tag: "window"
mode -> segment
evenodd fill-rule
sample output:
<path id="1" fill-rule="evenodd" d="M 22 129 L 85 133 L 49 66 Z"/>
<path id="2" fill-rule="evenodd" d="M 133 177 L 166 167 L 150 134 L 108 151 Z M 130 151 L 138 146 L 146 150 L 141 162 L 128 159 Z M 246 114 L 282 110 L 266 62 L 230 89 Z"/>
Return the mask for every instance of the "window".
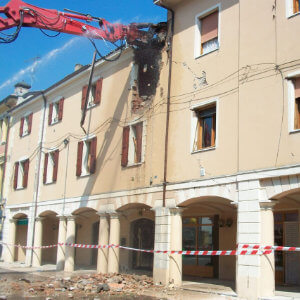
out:
<path id="1" fill-rule="evenodd" d="M 134 124 L 123 128 L 122 153 L 121 165 L 124 167 L 137 164 L 142 162 L 143 142 L 143 122 L 139 122 L 139 123 Z"/>
<path id="2" fill-rule="evenodd" d="M 300 129 L 300 77 L 299 77 L 292 80 L 294 88 L 294 107 L 295 105 L 294 112 L 294 129 Z"/>
<path id="3" fill-rule="evenodd" d="M 63 114 L 63 112 L 64 98 L 59 99 L 61 100 L 52 103 L 51 102 L 49 106 L 48 119 L 48 125 L 51 125 L 56 123 L 62 120 Z"/>
<path id="4" fill-rule="evenodd" d="M 28 181 L 29 163 L 29 159 L 27 159 L 25 160 L 16 162 L 15 164 L 14 181 L 14 189 L 19 189 L 26 188 L 27 186 Z"/>
<path id="5" fill-rule="evenodd" d="M 82 111 L 85 107 L 85 104 L 87 108 L 88 108 L 92 107 L 98 104 L 100 104 L 101 101 L 102 87 L 103 78 L 101 78 L 97 80 L 95 84 L 92 84 L 91 89 L 89 95 L 89 99 L 87 99 L 87 95 L 88 85 L 84 86 L 82 90 L 82 96 L 81 107 Z"/>
<path id="6" fill-rule="evenodd" d="M 78 142 L 77 161 L 76 172 L 76 176 L 82 176 L 89 175 L 95 173 L 96 167 L 96 155 L 97 143 L 97 139 L 95 136 L 94 138 Z"/>
<path id="7" fill-rule="evenodd" d="M 6 141 L 7 136 L 8 120 L 9 119 L 5 118 L 1 120 L 0 121 L 0 144 L 4 144 Z"/>
<path id="8" fill-rule="evenodd" d="M 216 102 L 204 106 L 193 109 L 192 132 L 193 141 L 192 146 L 192 152 L 208 148 L 215 147 L 216 141 Z"/>
<path id="9" fill-rule="evenodd" d="M 43 183 L 46 184 L 56 182 L 57 178 L 58 168 L 59 154 L 59 150 L 56 150 L 45 154 L 44 167 L 43 179 Z"/>
<path id="10" fill-rule="evenodd" d="M 26 116 L 21 118 L 20 123 L 20 129 L 19 133 L 20 137 L 22 137 L 30 134 L 31 133 L 32 125 L 32 121 L 33 113 L 30 114 Z"/>
<path id="11" fill-rule="evenodd" d="M 208 12 L 205 12 L 200 15 L 196 15 L 196 28 L 195 49 L 195 58 L 200 56 L 211 52 L 215 50 L 219 49 L 219 7 L 217 7 L 217 10 L 213 9 Z"/>
<path id="12" fill-rule="evenodd" d="M 300 0 L 286 0 L 286 14 L 287 18 L 288 18 L 296 14 L 300 13 Z"/>

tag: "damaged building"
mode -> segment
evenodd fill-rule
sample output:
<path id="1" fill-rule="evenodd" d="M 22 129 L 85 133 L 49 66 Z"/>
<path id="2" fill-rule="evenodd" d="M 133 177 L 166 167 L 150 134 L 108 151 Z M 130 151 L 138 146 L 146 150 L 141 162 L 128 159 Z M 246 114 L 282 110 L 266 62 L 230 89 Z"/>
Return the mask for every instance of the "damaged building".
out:
<path id="1" fill-rule="evenodd" d="M 111 62 L 102 59 L 96 62 L 90 97 L 86 93 L 91 66 L 83 66 L 44 91 L 23 99 L 20 95 L 16 106 L 10 110 L 10 128 L 3 196 L 6 200 L 3 239 L 5 245 L 2 257 L 7 262 L 20 261 L 28 265 L 39 266 L 48 263 L 56 264 L 58 270 L 72 271 L 80 267 L 94 267 L 100 273 L 137 272 L 151 274 L 155 283 L 181 285 L 184 280 L 191 278 L 196 281 L 211 280 L 215 283 L 229 282 L 236 296 L 245 299 L 255 299 L 273 297 L 278 286 L 300 286 L 300 260 L 297 253 L 272 251 L 264 255 L 183 255 L 175 251 L 239 250 L 242 246 L 300 246 L 300 70 L 298 62 L 300 50 L 299 36 L 300 20 L 299 1 L 254 0 L 250 1 L 224 0 L 157 0 L 156 4 L 169 8 L 168 29 L 158 33 L 151 47 L 136 46 L 125 49 L 118 60 Z M 158 251 L 150 253 L 119 248 L 88 249 L 64 246 L 64 242 L 85 245 L 119 245 L 125 247 Z M 26 249 L 13 247 L 18 244 L 39 247 L 43 245 L 59 245 L 48 249 Z M 86 103 L 85 134 L 80 126 L 82 110 Z"/>

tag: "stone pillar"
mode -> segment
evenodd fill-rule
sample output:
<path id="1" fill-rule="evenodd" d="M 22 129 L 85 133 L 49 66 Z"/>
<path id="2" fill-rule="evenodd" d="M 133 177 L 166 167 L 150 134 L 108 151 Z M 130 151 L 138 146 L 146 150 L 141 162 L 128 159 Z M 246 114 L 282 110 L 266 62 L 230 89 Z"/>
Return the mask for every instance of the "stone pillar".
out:
<path id="1" fill-rule="evenodd" d="M 59 243 L 65 243 L 66 241 L 67 228 L 66 217 L 64 216 L 58 216 L 59 220 L 58 242 Z M 58 245 L 57 250 L 57 255 L 56 270 L 62 270 L 64 269 L 65 261 L 65 252 L 66 246 L 64 245 Z"/>
<path id="2" fill-rule="evenodd" d="M 153 210 L 155 210 L 155 241 L 154 250 L 166 251 L 170 249 L 170 244 L 171 218 L 169 208 L 163 207 L 157 207 Z M 154 283 L 158 284 L 162 284 L 164 285 L 169 283 L 169 255 L 164 253 L 154 253 L 153 272 L 153 279 Z"/>
<path id="3" fill-rule="evenodd" d="M 110 229 L 109 240 L 109 244 L 119 245 L 120 239 L 120 222 L 118 213 L 110 213 Z M 119 248 L 109 248 L 108 255 L 108 273 L 118 273 L 119 271 Z"/>
<path id="4" fill-rule="evenodd" d="M 260 297 L 266 297 L 270 298 L 275 296 L 275 265 L 274 252 L 267 255 L 261 255 L 260 268 Z M 260 202 L 261 214 L 261 246 L 274 246 L 274 225 L 273 206 L 278 202 L 274 201 L 268 202 Z"/>
<path id="5" fill-rule="evenodd" d="M 181 251 L 182 249 L 182 219 L 181 215 L 183 209 L 181 208 L 170 208 L 171 222 L 170 250 Z M 179 286 L 182 284 L 182 255 L 180 254 L 172 254 L 170 255 L 169 278 L 169 282 L 173 283 L 174 285 Z"/>
<path id="6" fill-rule="evenodd" d="M 76 224 L 75 221 L 76 216 L 71 215 L 73 216 L 67 216 L 67 228 L 66 239 L 66 243 L 75 243 Z M 66 272 L 70 272 L 74 271 L 74 260 L 75 248 L 73 247 L 66 246 L 65 251 L 65 264 L 64 271 Z"/>
<path id="7" fill-rule="evenodd" d="M 34 247 L 40 247 L 42 246 L 42 242 L 43 224 L 43 220 L 46 219 L 42 217 L 38 217 L 35 219 L 35 223 L 34 242 Z M 42 260 L 42 249 L 40 248 L 36 248 L 38 249 L 33 249 L 33 253 L 32 264 L 33 267 L 37 267 L 41 266 Z"/>
<path id="8" fill-rule="evenodd" d="M 99 231 L 98 244 L 101 245 L 108 245 L 109 239 L 109 228 L 108 217 L 106 213 L 98 213 L 100 216 L 99 227 Z M 99 250 L 98 248 L 97 268 L 97 272 L 99 273 L 103 273 L 104 274 L 108 272 L 108 248 L 100 248 Z"/>
<path id="9" fill-rule="evenodd" d="M 9 262 L 10 263 L 14 262 L 15 258 L 15 247 L 12 245 L 15 245 L 16 241 L 17 220 L 18 219 L 10 219 L 9 222 L 9 228 L 8 233 L 9 231 L 7 243 L 10 244 L 5 246 L 5 253 L 4 258 L 5 262 Z"/>

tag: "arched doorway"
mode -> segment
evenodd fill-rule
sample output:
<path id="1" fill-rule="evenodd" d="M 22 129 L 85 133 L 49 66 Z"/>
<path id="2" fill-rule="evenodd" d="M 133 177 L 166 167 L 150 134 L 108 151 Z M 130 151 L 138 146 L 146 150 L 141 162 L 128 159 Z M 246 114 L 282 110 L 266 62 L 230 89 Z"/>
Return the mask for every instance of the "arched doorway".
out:
<path id="1" fill-rule="evenodd" d="M 274 207 L 274 245 L 281 246 L 300 247 L 300 192 L 299 189 L 286 192 L 276 197 L 277 203 Z M 300 286 L 300 252 L 275 251 L 275 282 L 277 285 L 292 286 Z"/>
<path id="2" fill-rule="evenodd" d="M 40 216 L 43 220 L 42 221 L 43 226 L 42 227 L 42 244 L 43 246 L 52 245 L 56 245 L 58 242 L 58 237 L 59 221 L 55 212 L 51 211 L 48 211 L 41 213 Z M 58 248 L 55 247 L 51 248 L 46 248 L 42 249 L 42 256 L 41 260 L 42 264 L 56 264 L 57 253 L 57 249 Z"/>
<path id="3" fill-rule="evenodd" d="M 154 249 L 154 221 L 146 218 L 142 218 L 131 222 L 132 243 L 132 247 L 140 249 Z M 153 267 L 153 253 L 139 252 L 134 251 L 132 254 L 132 269 L 138 269 L 151 271 Z"/>
<path id="4" fill-rule="evenodd" d="M 27 246 L 27 241 L 28 223 L 28 219 L 27 215 L 23 214 L 19 214 L 14 217 L 14 219 L 17 219 L 16 226 L 16 236 L 15 243 L 16 245 Z M 20 262 L 25 263 L 26 253 L 26 249 L 24 248 L 19 247 L 15 247 L 14 251 L 14 260 Z"/>
<path id="5" fill-rule="evenodd" d="M 179 205 L 184 208 L 182 215 L 182 250 L 231 250 L 236 248 L 236 237 L 237 219 L 236 208 L 229 200 L 218 197 L 209 196 L 198 198 L 190 199 Z M 190 277 L 207 278 L 213 278 L 232 281 L 235 280 L 235 270 L 236 260 L 234 256 L 199 256 L 183 255 L 182 260 L 182 265 L 183 279 Z"/>
<path id="6" fill-rule="evenodd" d="M 79 209 L 72 214 L 76 216 L 76 221 L 75 244 L 82 244 L 89 245 L 93 244 L 98 245 L 99 221 L 99 216 L 94 209 L 85 207 Z M 97 265 L 97 257 L 98 249 L 75 248 L 75 266 L 81 268 L 96 269 Z"/>

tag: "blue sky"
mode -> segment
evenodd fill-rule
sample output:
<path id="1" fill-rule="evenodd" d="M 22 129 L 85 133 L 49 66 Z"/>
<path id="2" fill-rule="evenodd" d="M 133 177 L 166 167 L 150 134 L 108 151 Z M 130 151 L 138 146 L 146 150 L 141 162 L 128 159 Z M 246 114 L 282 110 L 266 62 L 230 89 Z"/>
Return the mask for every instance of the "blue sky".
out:
<path id="1" fill-rule="evenodd" d="M 87 39 L 62 33 L 58 37 L 50 38 L 44 35 L 39 29 L 33 28 L 22 28 L 20 33 L 18 39 L 10 44 L 0 44 L 0 101 L 8 95 L 13 93 L 14 85 L 23 80 L 32 85 L 32 90 L 38 90 L 45 89 L 65 76 L 73 71 L 76 63 L 86 64 L 91 63 L 93 55 L 93 49 L 90 43 Z M 156 23 L 162 21 L 166 21 L 166 10 L 153 4 L 152 0 L 112 0 L 108 1 L 94 0 L 81 1 L 61 0 L 44 1 L 38 0 L 30 0 L 25 2 L 43 8 L 56 9 L 62 11 L 66 8 L 104 18 L 110 22 L 119 22 L 126 24 L 133 22 L 151 22 Z M 97 46 L 101 49 L 108 49 L 102 41 L 97 41 Z M 0 0 L 1 7 L 9 1 Z M 97 27 L 97 22 L 92 24 Z"/>

